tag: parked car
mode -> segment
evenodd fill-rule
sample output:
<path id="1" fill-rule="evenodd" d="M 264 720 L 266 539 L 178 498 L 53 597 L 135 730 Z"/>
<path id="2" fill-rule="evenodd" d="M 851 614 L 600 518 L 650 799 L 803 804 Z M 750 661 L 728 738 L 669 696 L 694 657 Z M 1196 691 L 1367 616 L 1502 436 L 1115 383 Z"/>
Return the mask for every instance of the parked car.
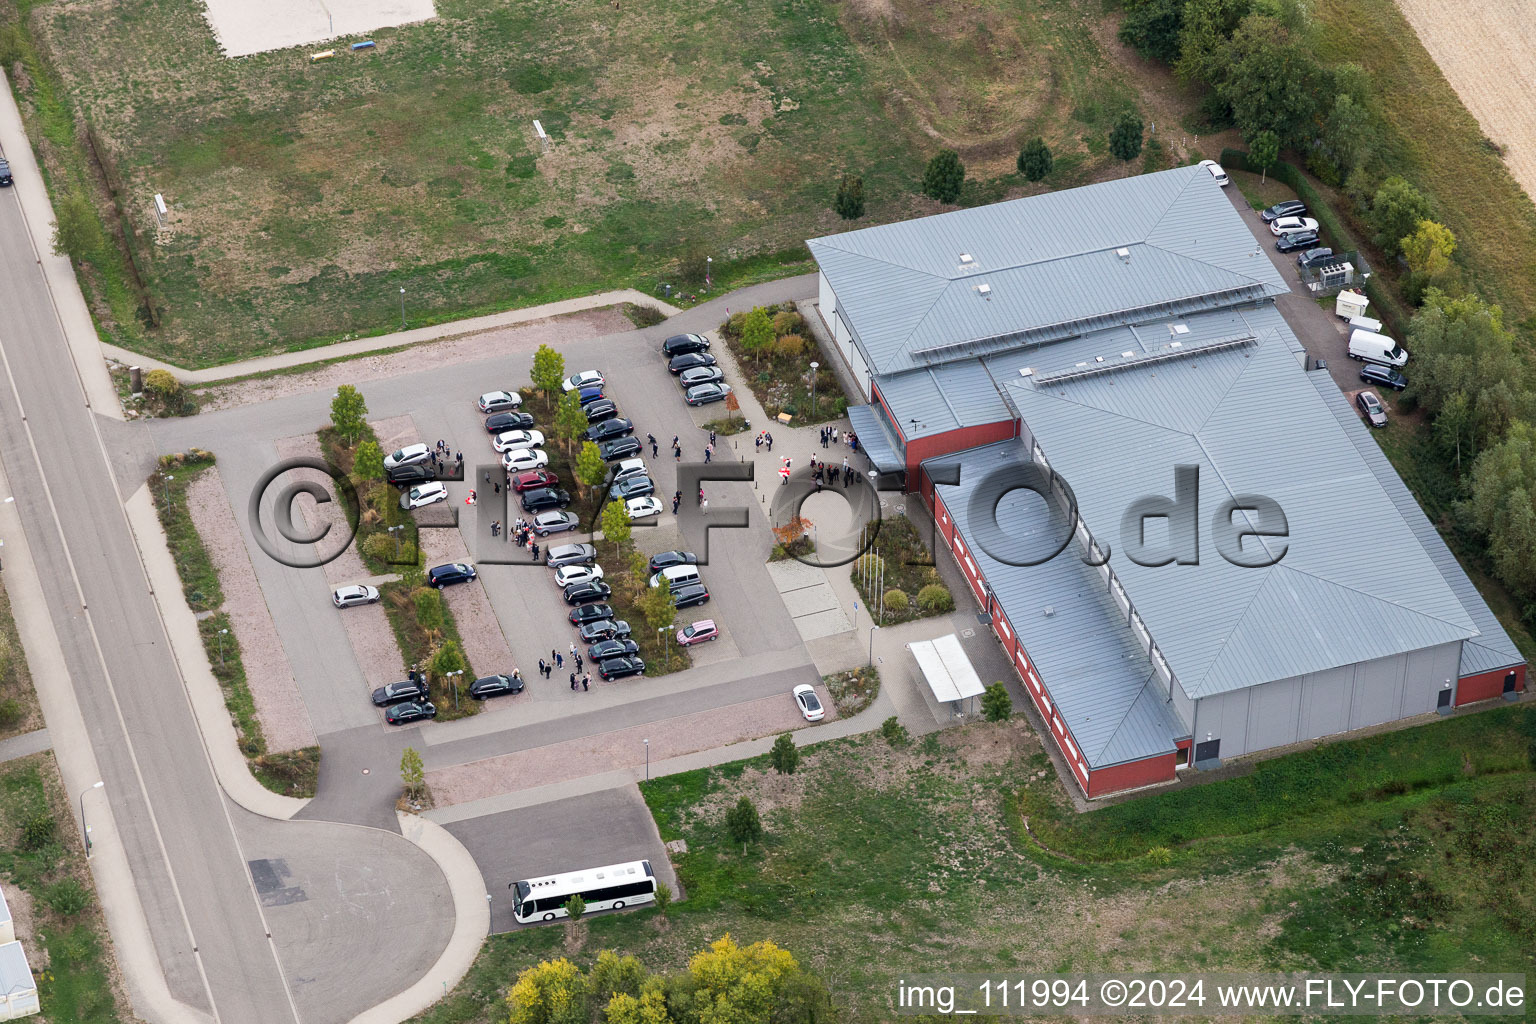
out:
<path id="1" fill-rule="evenodd" d="M 505 391 L 494 391 L 481 395 L 478 401 L 479 410 L 483 413 L 499 413 L 519 408 L 522 402 L 521 396 L 515 392 Z"/>
<path id="2" fill-rule="evenodd" d="M 793 697 L 800 712 L 806 721 L 813 722 L 822 720 L 825 716 L 825 710 L 815 692 L 814 687 L 809 684 L 802 684 L 792 689 Z"/>
<path id="3" fill-rule="evenodd" d="M 648 495 L 643 497 L 631 498 L 625 501 L 625 510 L 628 517 L 632 522 L 659 516 L 663 513 L 664 507 L 661 501 L 656 497 Z"/>
<path id="4" fill-rule="evenodd" d="M 563 589 L 572 585 L 604 579 L 604 570 L 599 564 L 590 565 L 572 565 L 560 567 L 555 574 L 555 583 Z"/>
<path id="5" fill-rule="evenodd" d="M 583 388 L 578 392 L 579 404 L 584 407 L 594 401 L 605 399 L 604 386 L 593 386 Z"/>
<path id="6" fill-rule="evenodd" d="M 394 682 L 377 688 L 372 691 L 372 704 L 382 707 L 402 702 L 424 700 L 429 697 L 428 687 L 424 679 L 409 679 L 404 681 Z"/>
<path id="7" fill-rule="evenodd" d="M 685 401 L 692 406 L 697 406 L 723 400 L 732 392 L 729 385 L 717 382 L 698 385 L 685 390 Z"/>
<path id="8" fill-rule="evenodd" d="M 405 724 L 416 721 L 434 719 L 438 711 L 431 702 L 421 702 L 407 702 L 393 705 L 387 709 L 385 716 L 388 723 L 394 725 Z"/>
<path id="9" fill-rule="evenodd" d="M 652 556 L 649 561 L 649 572 L 654 575 L 669 567 L 680 565 L 697 565 L 697 557 L 694 553 L 679 550 L 661 552 Z"/>
<path id="10" fill-rule="evenodd" d="M 704 604 L 710 600 L 710 595 L 704 584 L 698 583 L 677 588 L 673 593 L 675 607 L 680 609 Z"/>
<path id="11" fill-rule="evenodd" d="M 333 604 L 338 608 L 343 608 L 379 602 L 380 598 L 379 591 L 372 586 L 356 584 L 339 587 L 333 591 Z"/>
<path id="12" fill-rule="evenodd" d="M 1356 403 L 1372 427 L 1384 427 L 1389 423 L 1385 408 L 1378 397 L 1372 391 L 1362 391 L 1356 395 Z"/>
<path id="13" fill-rule="evenodd" d="M 7 160 L 0 156 L 0 187 L 10 187 L 13 183 L 13 175 Z"/>
<path id="14" fill-rule="evenodd" d="M 594 424 L 619 416 L 619 410 L 617 404 L 610 399 L 604 398 L 590 403 L 583 408 L 588 424 Z"/>
<path id="15" fill-rule="evenodd" d="M 444 483 L 433 481 L 413 487 L 401 494 L 399 501 L 400 508 L 404 510 L 412 510 L 424 507 L 435 503 L 448 500 L 448 493 Z"/>
<path id="16" fill-rule="evenodd" d="M 502 456 L 502 466 L 510 473 L 543 468 L 548 465 L 549 457 L 547 452 L 541 448 L 520 448 L 506 450 Z"/>
<path id="17" fill-rule="evenodd" d="M 534 423 L 534 416 L 530 413 L 514 411 L 497 413 L 488 417 L 484 422 L 487 434 L 494 435 L 510 430 L 525 429 L 533 428 Z"/>
<path id="18" fill-rule="evenodd" d="M 1317 232 L 1320 224 L 1316 219 L 1295 216 L 1279 218 L 1270 223 L 1270 229 L 1273 235 L 1278 236 L 1293 232 L 1302 231 Z"/>
<path id="19" fill-rule="evenodd" d="M 647 474 L 639 474 L 626 477 L 615 481 L 612 486 L 610 492 L 611 497 L 621 499 L 638 498 L 655 493 L 655 484 Z"/>
<path id="20" fill-rule="evenodd" d="M 607 383 L 602 373 L 595 370 L 587 370 L 575 374 L 565 380 L 562 385 L 564 391 L 568 392 L 594 386 L 601 387 Z"/>
<path id="21" fill-rule="evenodd" d="M 593 545 L 585 543 L 576 543 L 553 546 L 547 550 L 545 561 L 548 566 L 556 568 L 567 565 L 590 563 L 594 562 L 597 554 L 596 549 Z"/>
<path id="22" fill-rule="evenodd" d="M 578 516 L 574 513 L 562 510 L 550 510 L 539 513 L 534 517 L 532 527 L 535 533 L 541 537 L 546 537 L 552 534 L 578 529 L 581 524 Z"/>
<path id="23" fill-rule="evenodd" d="M 568 615 L 569 621 L 573 624 L 578 626 L 597 621 L 612 619 L 614 612 L 613 608 L 608 603 L 589 603 L 572 608 Z"/>
<path id="24" fill-rule="evenodd" d="M 686 370 L 678 376 L 679 382 L 685 389 L 704 384 L 718 383 L 724 380 L 724 372 L 717 366 L 708 366 Z"/>
<path id="25" fill-rule="evenodd" d="M 711 344 L 709 340 L 697 334 L 683 334 L 667 338 L 662 345 L 662 353 L 670 358 L 679 355 L 704 351 L 709 349 Z"/>
<path id="26" fill-rule="evenodd" d="M 510 450 L 542 447 L 545 443 L 545 437 L 540 430 L 510 430 L 494 436 L 491 441 L 496 452 L 505 452 Z"/>
<path id="27" fill-rule="evenodd" d="M 383 461 L 386 471 L 397 467 L 422 463 L 429 461 L 431 456 L 431 451 L 425 443 L 418 443 L 403 447 L 386 456 Z"/>
<path id="28" fill-rule="evenodd" d="M 477 572 L 473 565 L 468 563 L 449 563 L 434 567 L 427 573 L 427 581 L 430 586 L 442 589 L 446 586 L 468 582 L 477 578 Z"/>
<path id="29" fill-rule="evenodd" d="M 664 568 L 649 578 L 648 585 L 654 589 L 666 584 L 671 591 L 675 592 L 681 587 L 702 582 L 702 578 L 696 565 L 678 565 Z"/>
<path id="30" fill-rule="evenodd" d="M 625 620 L 600 620 L 583 624 L 579 630 L 579 635 L 583 643 L 591 644 L 601 641 L 616 639 L 627 639 L 633 634 L 630 625 Z"/>
<path id="31" fill-rule="evenodd" d="M 1297 231 L 1281 235 L 1275 243 L 1275 248 L 1281 252 L 1292 252 L 1297 250 L 1314 248 L 1319 241 L 1319 237 L 1316 231 Z"/>
<path id="32" fill-rule="evenodd" d="M 649 475 L 643 458 L 632 458 L 620 461 L 609 467 L 608 480 L 613 482 L 640 475 Z"/>
<path id="33" fill-rule="evenodd" d="M 610 462 L 634 456 L 642 452 L 642 444 L 638 439 L 631 436 L 625 436 L 599 445 L 600 452 L 604 460 Z"/>
<path id="34" fill-rule="evenodd" d="M 386 480 L 400 489 L 422 482 L 435 479 L 436 471 L 427 463 L 415 463 L 414 464 L 397 466 L 386 470 Z"/>
<path id="35" fill-rule="evenodd" d="M 1266 224 L 1281 218 L 1304 216 L 1307 212 L 1307 207 L 1305 203 L 1299 200 L 1292 200 L 1279 203 L 1261 212 L 1260 217 Z"/>
<path id="36" fill-rule="evenodd" d="M 1390 367 L 1376 364 L 1367 364 L 1361 368 L 1359 376 L 1361 381 L 1369 384 L 1373 384 L 1400 392 L 1404 390 L 1408 383 L 1408 379 L 1399 371 Z"/>
<path id="37" fill-rule="evenodd" d="M 621 639 L 603 640 L 588 647 L 587 654 L 588 660 L 597 663 L 609 658 L 618 657 L 639 652 L 639 644 L 631 639 Z"/>
<path id="38" fill-rule="evenodd" d="M 592 425 L 587 429 L 584 435 L 585 440 L 600 444 L 623 437 L 633 433 L 634 427 L 631 420 L 624 418 L 607 418 Z"/>
<path id="39" fill-rule="evenodd" d="M 555 486 L 559 481 L 557 475 L 546 469 L 540 469 L 523 472 L 512 476 L 509 481 L 515 492 L 520 493 L 531 489 Z"/>
<path id="40" fill-rule="evenodd" d="M 584 582 L 574 583 L 564 588 L 563 593 L 563 600 L 569 605 L 577 605 L 600 601 L 609 597 L 612 593 L 612 588 L 606 583 L 599 579 L 593 579 Z"/>
<path id="41" fill-rule="evenodd" d="M 668 367 L 669 371 L 676 376 L 686 370 L 702 367 L 708 367 L 716 365 L 716 358 L 705 351 L 698 351 L 680 354 L 673 357 L 669 360 Z"/>
<path id="42" fill-rule="evenodd" d="M 568 491 L 562 489 L 545 487 L 524 492 L 521 497 L 521 506 L 525 512 L 533 513 L 553 508 L 565 508 L 571 503 L 571 497 Z"/>
<path id="43" fill-rule="evenodd" d="M 637 655 L 626 655 L 618 657 L 606 659 L 599 663 L 599 673 L 604 680 L 611 680 L 636 675 L 643 675 L 645 670 L 645 662 Z"/>
<path id="44" fill-rule="evenodd" d="M 1225 187 L 1229 184 L 1229 178 L 1226 173 L 1216 161 L 1207 159 L 1200 161 L 1199 166 L 1206 168 L 1213 178 L 1220 186 Z"/>
<path id="45" fill-rule="evenodd" d="M 1328 247 L 1316 247 L 1308 250 L 1300 254 L 1297 259 L 1298 266 L 1308 268 L 1326 265 L 1338 261 L 1332 249 Z"/>
<path id="46" fill-rule="evenodd" d="M 676 634 L 676 640 L 680 645 L 687 646 L 719 639 L 720 633 L 714 620 L 707 619 L 696 621 L 678 630 Z"/>
<path id="47" fill-rule="evenodd" d="M 469 687 L 469 694 L 472 699 L 481 700 L 506 694 L 517 694 L 523 692 L 525 685 L 521 677 L 507 674 L 498 674 L 476 679 Z"/>

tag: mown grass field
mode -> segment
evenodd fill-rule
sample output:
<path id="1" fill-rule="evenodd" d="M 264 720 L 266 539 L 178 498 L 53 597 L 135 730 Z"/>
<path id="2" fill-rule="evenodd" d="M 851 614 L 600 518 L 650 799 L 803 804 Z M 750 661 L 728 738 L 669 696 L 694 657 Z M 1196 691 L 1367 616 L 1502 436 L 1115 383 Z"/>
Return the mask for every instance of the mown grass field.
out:
<path id="1" fill-rule="evenodd" d="M 842 170 L 864 175 L 871 224 L 938 210 L 917 194 L 923 164 L 941 146 L 957 147 L 973 172 L 965 202 L 991 201 L 1023 189 L 1012 165 L 1022 138 L 1043 133 L 1056 151 L 1055 188 L 1125 171 L 1105 154 L 1108 121 L 1138 94 L 1098 40 L 1112 15 L 1104 0 L 669 0 L 615 7 L 607 0 L 443 0 L 434 22 L 377 32 L 378 50 L 314 64 L 306 48 L 224 60 L 193 0 L 129 0 L 104 7 L 25 0 L 27 25 L 78 122 L 91 125 L 125 186 L 127 214 L 148 239 L 157 236 L 149 198 L 160 191 L 173 208 L 170 225 L 150 244 L 147 276 L 164 324 L 157 330 L 99 307 L 104 330 L 119 341 L 186 365 L 205 365 L 399 326 L 401 287 L 411 325 L 628 285 L 654 292 L 662 281 L 699 291 L 705 255 L 714 256 L 715 289 L 808 269 L 802 239 L 843 227 L 828 207 Z M 543 154 L 530 125 L 537 117 L 553 141 Z"/>
<path id="2" fill-rule="evenodd" d="M 1516 706 L 1322 748 L 1260 764 L 1248 775 L 1133 800 L 1080 816 L 1071 811 L 1033 731 L 1023 722 L 970 724 L 895 750 L 874 734 L 807 747 L 797 774 L 778 777 L 761 758 L 654 780 L 642 787 L 665 840 L 686 839 L 689 851 L 675 862 L 688 896 L 663 922 L 654 910 L 592 918 L 576 959 L 587 963 L 604 947 L 635 954 L 653 969 L 676 968 L 709 940 L 728 931 L 742 941 L 771 938 L 828 981 L 844 1021 L 892 1020 L 891 985 L 903 972 L 1271 970 L 1530 971 L 1536 964 L 1536 884 L 1524 866 L 1535 851 L 1536 782 L 1527 748 L 1536 736 L 1536 712 Z M 440 1024 L 498 1019 L 495 1006 L 521 968 L 570 951 L 560 926 L 494 937 L 461 987 L 418 1021 Z M 724 835 L 723 813 L 742 793 L 754 798 L 768 837 L 745 853 Z"/>

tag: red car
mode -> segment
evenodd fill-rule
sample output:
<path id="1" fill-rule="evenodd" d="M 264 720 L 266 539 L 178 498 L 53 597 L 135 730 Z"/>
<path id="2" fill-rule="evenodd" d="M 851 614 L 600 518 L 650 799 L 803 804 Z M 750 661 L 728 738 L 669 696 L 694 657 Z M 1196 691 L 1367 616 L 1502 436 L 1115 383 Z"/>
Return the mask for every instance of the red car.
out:
<path id="1" fill-rule="evenodd" d="M 680 645 L 687 646 L 717 639 L 720 634 L 714 620 L 698 620 L 677 631 L 676 640 Z"/>
<path id="2" fill-rule="evenodd" d="M 518 494 L 527 490 L 545 487 L 550 487 L 558 484 L 558 476 L 549 470 L 540 469 L 520 473 L 512 478 L 511 485 Z"/>

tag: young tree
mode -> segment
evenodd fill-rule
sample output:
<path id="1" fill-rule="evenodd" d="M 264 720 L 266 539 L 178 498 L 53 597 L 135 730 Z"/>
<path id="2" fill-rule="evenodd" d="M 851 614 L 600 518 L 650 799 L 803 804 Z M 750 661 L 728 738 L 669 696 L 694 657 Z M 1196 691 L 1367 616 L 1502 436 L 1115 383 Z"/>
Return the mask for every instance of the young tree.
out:
<path id="1" fill-rule="evenodd" d="M 1109 150 L 1115 158 L 1128 162 L 1136 158 L 1142 152 L 1144 125 L 1139 115 L 1133 110 L 1127 110 L 1122 112 L 1117 118 L 1110 132 L 1109 139 Z"/>
<path id="2" fill-rule="evenodd" d="M 568 449 L 585 433 L 589 425 L 580 401 L 579 391 L 571 391 L 563 394 L 559 401 L 551 433 Z"/>
<path id="3" fill-rule="evenodd" d="M 510 1013 L 509 1024 L 585 1024 L 588 1019 L 585 1003 L 587 981 L 578 968 L 567 959 L 561 958 L 553 961 L 546 961 L 522 971 L 508 992 L 506 999 Z"/>
<path id="4" fill-rule="evenodd" d="M 984 716 L 990 722 L 1007 721 L 1013 714 L 1012 699 L 1002 681 L 997 681 L 986 688 L 982 697 L 981 704 Z"/>
<path id="5" fill-rule="evenodd" d="M 577 481 L 585 488 L 596 488 L 606 481 L 608 467 L 596 442 L 586 441 L 582 445 L 577 455 L 574 470 Z"/>
<path id="6" fill-rule="evenodd" d="M 418 751 L 411 747 L 406 747 L 402 754 L 401 763 L 401 775 L 406 795 L 413 799 L 419 798 L 425 787 L 423 761 Z"/>
<path id="7" fill-rule="evenodd" d="M 795 544 L 809 532 L 814 524 L 809 520 L 799 515 L 793 515 L 784 525 L 771 528 L 774 534 L 787 551 L 793 551 Z"/>
<path id="8" fill-rule="evenodd" d="M 1430 219 L 1432 215 L 1429 202 L 1415 187 L 1401 177 L 1393 176 L 1384 181 L 1374 195 L 1368 220 L 1376 230 L 1374 240 L 1390 257 L 1401 253 L 1401 240 L 1413 233 L 1420 221 Z"/>
<path id="9" fill-rule="evenodd" d="M 384 476 L 383 454 L 379 445 L 376 441 L 369 439 L 361 442 L 354 453 L 353 473 L 360 481 L 381 480 Z"/>
<path id="10" fill-rule="evenodd" d="M 442 631 L 445 625 L 445 609 L 441 593 L 431 588 L 423 587 L 414 592 L 415 613 L 418 626 L 433 639 Z"/>
<path id="11" fill-rule="evenodd" d="M 726 814 L 725 822 L 728 833 L 734 842 L 742 843 L 743 847 L 760 839 L 764 833 L 756 807 L 749 797 L 743 795 L 733 807 Z"/>
<path id="12" fill-rule="evenodd" d="M 746 316 L 742 322 L 741 343 L 744 350 L 755 358 L 759 357 L 770 349 L 776 338 L 771 318 L 763 307 L 754 307 Z"/>
<path id="13" fill-rule="evenodd" d="M 65 255 L 77 264 L 98 251 L 106 243 L 100 222 L 89 199 L 78 192 L 70 192 L 61 201 L 56 210 L 56 221 L 54 231 L 53 250 L 56 255 Z"/>
<path id="14" fill-rule="evenodd" d="M 559 394 L 566 376 L 564 355 L 547 345 L 540 345 L 534 354 L 531 378 L 535 387 L 547 397 Z"/>
<path id="15" fill-rule="evenodd" d="M 1053 155 L 1041 136 L 1037 136 L 1026 143 L 1019 153 L 1016 164 L 1018 172 L 1031 182 L 1040 181 L 1050 173 L 1053 167 Z"/>
<path id="16" fill-rule="evenodd" d="M 363 397 L 356 387 L 349 385 L 340 385 L 331 403 L 331 421 L 337 432 L 344 437 L 349 445 L 363 430 L 366 424 L 367 406 Z"/>
<path id="17" fill-rule="evenodd" d="M 570 921 L 574 923 L 579 921 L 586 911 L 586 904 L 584 898 L 578 893 L 571 896 L 564 904 L 564 908 Z"/>
<path id="18" fill-rule="evenodd" d="M 600 514 L 600 526 L 606 540 L 613 543 L 621 549 L 630 543 L 632 535 L 632 524 L 622 501 L 615 499 L 605 505 Z"/>
<path id="19" fill-rule="evenodd" d="M 661 916 L 665 917 L 673 897 L 672 889 L 664 882 L 657 881 L 654 901 Z"/>
<path id="20" fill-rule="evenodd" d="M 777 737 L 770 751 L 770 763 L 776 772 L 782 775 L 793 774 L 797 768 L 800 758 L 800 752 L 790 733 L 783 733 Z"/>
<path id="21" fill-rule="evenodd" d="M 1274 132 L 1266 130 L 1258 133 L 1249 143 L 1249 162 L 1261 167 L 1261 183 L 1267 180 L 1267 169 L 1277 162 L 1279 154 L 1279 138 Z"/>
<path id="22" fill-rule="evenodd" d="M 443 643 L 433 655 L 428 665 L 429 672 L 441 679 L 446 679 L 449 672 L 463 672 L 467 670 L 467 662 L 458 642 L 450 640 Z M 463 676 L 454 676 L 454 690 L 459 691 Z"/>
<path id="23" fill-rule="evenodd" d="M 861 177 L 850 174 L 844 174 L 841 179 L 834 203 L 834 210 L 842 219 L 853 220 L 862 217 L 865 211 L 864 187 Z"/>
<path id="24" fill-rule="evenodd" d="M 688 976 L 694 990 L 694 1003 L 709 1010 L 698 1019 L 713 1022 L 819 1021 L 831 1019 L 824 1012 L 799 1017 L 786 1015 L 786 985 L 804 976 L 793 956 L 770 941 L 762 941 L 743 947 L 727 935 L 712 944 L 709 949 L 689 958 Z"/>
<path id="25" fill-rule="evenodd" d="M 1412 234 L 1402 239 L 1401 244 L 1403 255 L 1413 273 L 1430 278 L 1438 277 L 1450 268 L 1450 257 L 1456 248 L 1455 236 L 1447 227 L 1430 220 L 1421 220 Z"/>
<path id="26" fill-rule="evenodd" d="M 677 611 L 675 598 L 669 586 L 662 585 L 655 587 L 647 587 L 639 603 L 642 612 L 649 627 L 653 630 L 659 630 L 665 627 L 671 627 L 675 622 Z"/>
<path id="27" fill-rule="evenodd" d="M 946 203 L 954 203 L 959 199 L 965 178 L 965 167 L 954 150 L 945 149 L 939 151 L 929 162 L 925 170 L 922 183 L 922 191 L 927 197 Z"/>

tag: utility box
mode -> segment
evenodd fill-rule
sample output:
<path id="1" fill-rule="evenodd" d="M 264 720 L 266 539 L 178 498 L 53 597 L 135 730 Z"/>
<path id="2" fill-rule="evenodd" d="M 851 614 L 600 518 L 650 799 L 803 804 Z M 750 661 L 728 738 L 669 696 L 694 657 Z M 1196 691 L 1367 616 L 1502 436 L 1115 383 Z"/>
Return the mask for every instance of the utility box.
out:
<path id="1" fill-rule="evenodd" d="M 40 1013 L 40 1001 L 35 980 L 30 970 L 26 955 L 20 942 L 12 941 L 0 945 L 0 1020 L 11 1020 Z"/>
<path id="2" fill-rule="evenodd" d="M 1345 320 L 1350 320 L 1364 316 L 1370 302 L 1365 295 L 1351 290 L 1343 290 L 1336 296 L 1335 312 L 1338 317 Z"/>

